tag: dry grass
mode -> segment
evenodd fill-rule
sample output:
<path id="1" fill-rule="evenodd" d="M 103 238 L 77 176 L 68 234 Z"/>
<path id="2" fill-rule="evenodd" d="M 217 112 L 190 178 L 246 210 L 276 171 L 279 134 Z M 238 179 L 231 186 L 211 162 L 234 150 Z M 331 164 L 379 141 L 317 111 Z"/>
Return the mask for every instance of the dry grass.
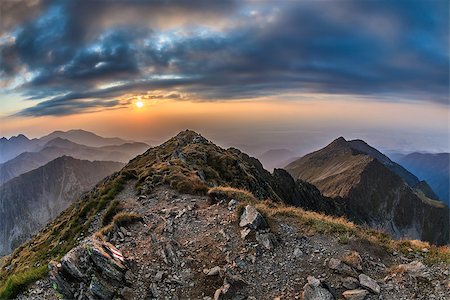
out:
<path id="1" fill-rule="evenodd" d="M 212 203 L 215 203 L 221 201 L 219 200 L 223 200 L 227 201 L 232 199 L 236 200 L 240 202 L 256 202 L 256 198 L 253 195 L 253 194 L 248 191 L 240 189 L 224 186 L 217 186 L 219 187 L 214 187 L 210 189 L 209 188 L 208 195 Z"/>
<path id="2" fill-rule="evenodd" d="M 450 264 L 450 248 L 447 246 L 438 247 L 422 241 L 414 240 L 394 240 L 386 233 L 378 230 L 365 228 L 354 224 L 344 218 L 331 216 L 304 210 L 301 208 L 289 206 L 268 201 L 258 201 L 249 199 L 241 201 L 237 209 L 237 214 L 241 215 L 244 208 L 247 204 L 251 204 L 255 206 L 260 213 L 263 214 L 271 226 L 280 220 L 284 220 L 294 224 L 299 228 L 307 233 L 329 234 L 337 238 L 337 241 L 344 244 L 348 243 L 353 239 L 363 239 L 375 244 L 390 252 L 398 251 L 404 254 L 413 256 L 418 253 L 425 256 L 424 262 L 428 264 L 441 263 L 445 263 Z M 428 253 L 421 252 L 424 248 L 429 249 Z M 241 191 L 245 194 L 249 192 Z"/>
<path id="3" fill-rule="evenodd" d="M 138 221 L 142 221 L 142 216 L 139 215 L 139 214 L 127 212 L 121 212 L 117 214 L 112 218 L 112 222 L 104 227 L 98 231 L 96 235 L 97 237 L 101 237 L 110 233 L 114 230 L 122 226 L 133 223 Z"/>

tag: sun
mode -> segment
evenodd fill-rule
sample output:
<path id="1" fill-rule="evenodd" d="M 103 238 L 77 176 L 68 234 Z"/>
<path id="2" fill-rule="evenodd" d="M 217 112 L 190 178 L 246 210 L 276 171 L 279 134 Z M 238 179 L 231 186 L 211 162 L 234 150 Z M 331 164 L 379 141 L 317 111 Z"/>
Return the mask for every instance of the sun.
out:
<path id="1" fill-rule="evenodd" d="M 135 103 L 136 107 L 138 108 L 142 108 L 144 105 L 143 101 L 139 100 L 136 102 Z"/>

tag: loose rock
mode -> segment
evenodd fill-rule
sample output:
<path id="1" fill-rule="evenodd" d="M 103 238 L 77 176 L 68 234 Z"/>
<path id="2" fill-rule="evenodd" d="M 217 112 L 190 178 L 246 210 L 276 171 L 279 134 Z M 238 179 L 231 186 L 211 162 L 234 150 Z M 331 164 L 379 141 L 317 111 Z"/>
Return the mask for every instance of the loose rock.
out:
<path id="1" fill-rule="evenodd" d="M 380 287 L 377 282 L 370 277 L 364 274 L 360 274 L 359 277 L 359 282 L 361 286 L 366 288 L 370 290 L 372 292 L 376 294 L 379 294 L 380 292 Z"/>
<path id="2" fill-rule="evenodd" d="M 345 299 L 350 300 L 362 300 L 370 293 L 366 290 L 362 289 L 357 289 L 355 290 L 351 290 L 345 291 L 342 295 Z"/>

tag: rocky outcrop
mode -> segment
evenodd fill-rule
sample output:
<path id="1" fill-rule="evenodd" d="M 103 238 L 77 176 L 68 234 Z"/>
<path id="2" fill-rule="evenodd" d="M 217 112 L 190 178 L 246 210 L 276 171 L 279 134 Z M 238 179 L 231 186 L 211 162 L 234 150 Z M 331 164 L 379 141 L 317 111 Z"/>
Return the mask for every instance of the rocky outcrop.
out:
<path id="1" fill-rule="evenodd" d="M 127 264 L 121 252 L 111 244 L 93 237 L 79 244 L 62 258 L 60 263 L 55 262 L 51 262 L 49 266 L 51 279 L 55 283 L 55 287 L 61 294 L 70 299 L 77 299 L 81 300 L 88 299 L 112 299 L 121 292 L 126 285 L 131 283 L 126 281 Z"/>
<path id="2" fill-rule="evenodd" d="M 0 186 L 0 255 L 8 254 L 44 226 L 50 220 L 54 218 L 74 201 L 85 191 L 89 190 L 99 181 L 108 175 L 120 169 L 124 165 L 113 162 L 93 162 L 77 160 L 70 157 L 61 157 L 42 167 L 20 176 Z"/>

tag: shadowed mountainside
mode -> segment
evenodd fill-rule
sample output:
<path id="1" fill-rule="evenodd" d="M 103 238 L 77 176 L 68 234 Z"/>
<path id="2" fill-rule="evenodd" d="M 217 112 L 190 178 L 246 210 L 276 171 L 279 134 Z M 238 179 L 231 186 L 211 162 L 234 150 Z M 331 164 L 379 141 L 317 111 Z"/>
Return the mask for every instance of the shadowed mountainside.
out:
<path id="1" fill-rule="evenodd" d="M 450 190 L 450 153 L 438 153 L 434 154 L 430 153 L 419 153 L 415 152 L 410 154 L 399 157 L 397 161 L 406 168 L 415 174 L 420 178 L 427 181 L 440 200 L 448 204 L 450 203 L 450 198 L 449 194 Z"/>
<path id="2" fill-rule="evenodd" d="M 0 187 L 0 255 L 8 254 L 44 226 L 72 203 L 81 193 L 90 189 L 100 180 L 121 168 L 124 164 L 115 162 L 94 162 L 78 160 L 67 156 L 63 156 L 52 161 L 46 165 L 17 177 Z"/>
<path id="3" fill-rule="evenodd" d="M 290 164 L 286 168 L 292 176 L 314 184 L 326 196 L 337 199 L 345 205 L 346 216 L 352 221 L 362 224 L 367 224 L 372 227 L 381 228 L 392 234 L 397 238 L 406 237 L 425 240 L 439 244 L 444 244 L 448 243 L 449 214 L 448 207 L 439 201 L 433 200 L 427 197 L 430 193 L 429 186 L 417 180 L 411 181 L 414 177 L 409 175 L 405 169 L 390 161 L 387 157 L 361 141 L 352 141 L 348 142 L 343 138 L 338 138 L 323 149 L 309 154 Z M 408 185 L 407 181 L 422 188 L 418 193 Z"/>

